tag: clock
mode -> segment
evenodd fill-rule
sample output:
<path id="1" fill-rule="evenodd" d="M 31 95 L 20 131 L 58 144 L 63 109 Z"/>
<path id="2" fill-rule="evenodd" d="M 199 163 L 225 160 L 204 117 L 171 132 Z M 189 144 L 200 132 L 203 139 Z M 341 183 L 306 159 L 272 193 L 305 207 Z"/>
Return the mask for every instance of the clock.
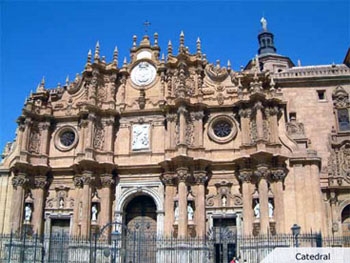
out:
<path id="1" fill-rule="evenodd" d="M 131 80 L 134 85 L 142 87 L 150 84 L 155 80 L 156 74 L 156 69 L 153 65 L 148 62 L 144 61 L 143 61 L 139 63 L 132 69 L 131 74 Z"/>

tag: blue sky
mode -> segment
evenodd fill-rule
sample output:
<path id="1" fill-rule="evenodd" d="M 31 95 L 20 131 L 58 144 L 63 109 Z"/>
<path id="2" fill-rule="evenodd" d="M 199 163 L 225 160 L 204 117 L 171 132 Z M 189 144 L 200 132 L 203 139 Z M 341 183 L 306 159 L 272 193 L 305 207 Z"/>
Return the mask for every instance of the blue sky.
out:
<path id="1" fill-rule="evenodd" d="M 269 30 L 275 34 L 275 43 L 279 54 L 288 56 L 296 63 L 299 58 L 303 65 L 342 63 L 350 42 L 350 5 L 348 1 L 222 1 L 59 1 L 0 1 L 0 67 L 0 152 L 7 141 L 11 141 L 15 138 L 16 120 L 21 113 L 25 97 L 35 90 L 42 77 L 46 78 L 46 87 L 51 88 L 56 87 L 58 82 L 64 84 L 67 74 L 72 80 L 76 73 L 81 73 L 85 65 L 88 49 L 94 50 L 96 41 L 100 41 L 100 56 L 106 56 L 107 62 L 111 61 L 114 47 L 118 45 L 120 65 L 124 57 L 129 58 L 129 50 L 132 45 L 132 35 L 138 35 L 138 42 L 144 33 L 144 21 L 148 20 L 152 23 L 148 30 L 150 35 L 157 31 L 159 35 L 159 42 L 162 52 L 166 53 L 167 42 L 171 40 L 176 51 L 181 30 L 185 32 L 185 44 L 194 53 L 197 37 L 201 38 L 203 51 L 211 63 L 219 59 L 222 64 L 230 60 L 234 70 L 239 70 L 241 65 L 245 66 L 250 59 L 256 55 L 258 47 L 257 36 L 261 28 L 259 21 L 263 14 L 267 18 Z"/>

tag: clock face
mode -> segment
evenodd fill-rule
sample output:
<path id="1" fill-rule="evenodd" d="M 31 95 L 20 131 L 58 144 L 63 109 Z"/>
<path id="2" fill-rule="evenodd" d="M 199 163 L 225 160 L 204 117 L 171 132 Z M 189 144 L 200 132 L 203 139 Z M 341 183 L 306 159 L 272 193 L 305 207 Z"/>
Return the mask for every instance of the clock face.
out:
<path id="1" fill-rule="evenodd" d="M 138 64 L 132 69 L 131 74 L 131 79 L 134 84 L 138 86 L 146 86 L 152 83 L 154 80 L 156 76 L 156 71 L 155 67 L 151 64 L 147 62 L 143 61 Z"/>

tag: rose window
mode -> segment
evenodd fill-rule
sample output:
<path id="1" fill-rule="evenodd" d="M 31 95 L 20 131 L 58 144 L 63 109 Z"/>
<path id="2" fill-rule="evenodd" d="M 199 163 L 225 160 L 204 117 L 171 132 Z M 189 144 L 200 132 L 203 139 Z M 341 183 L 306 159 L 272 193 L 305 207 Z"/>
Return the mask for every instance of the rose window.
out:
<path id="1" fill-rule="evenodd" d="M 231 131 L 232 131 L 232 127 L 231 123 L 230 123 L 226 121 L 220 121 L 216 123 L 213 128 L 214 134 L 218 137 L 222 138 L 227 136 L 230 135 Z"/>
<path id="2" fill-rule="evenodd" d="M 62 145 L 67 147 L 72 145 L 74 143 L 75 139 L 75 133 L 72 131 L 66 131 L 62 133 L 60 137 L 60 141 Z"/>

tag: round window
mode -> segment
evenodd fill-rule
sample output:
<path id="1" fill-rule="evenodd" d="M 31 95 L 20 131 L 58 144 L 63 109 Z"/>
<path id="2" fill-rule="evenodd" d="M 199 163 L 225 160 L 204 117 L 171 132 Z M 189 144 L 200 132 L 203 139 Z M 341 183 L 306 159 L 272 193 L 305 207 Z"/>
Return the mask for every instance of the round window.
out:
<path id="1" fill-rule="evenodd" d="M 74 127 L 70 126 L 63 126 L 65 127 L 61 127 L 56 133 L 55 138 L 55 146 L 61 151 L 68 151 L 72 149 L 77 143 L 78 139 L 78 136 L 76 131 Z"/>
<path id="2" fill-rule="evenodd" d="M 216 136 L 222 138 L 229 136 L 232 130 L 232 123 L 229 122 L 225 120 L 220 120 L 215 123 L 213 127 L 213 131 Z"/>
<path id="3" fill-rule="evenodd" d="M 234 121 L 231 117 L 225 115 L 221 115 L 213 118 L 209 123 L 208 136 L 214 141 L 218 143 L 226 143 L 233 139 L 236 135 L 237 134 L 237 130 L 236 125 Z"/>
<path id="4" fill-rule="evenodd" d="M 75 139 L 75 133 L 72 131 L 68 130 L 63 132 L 62 133 L 60 137 L 60 141 L 62 145 L 68 147 L 72 145 L 74 143 Z"/>

